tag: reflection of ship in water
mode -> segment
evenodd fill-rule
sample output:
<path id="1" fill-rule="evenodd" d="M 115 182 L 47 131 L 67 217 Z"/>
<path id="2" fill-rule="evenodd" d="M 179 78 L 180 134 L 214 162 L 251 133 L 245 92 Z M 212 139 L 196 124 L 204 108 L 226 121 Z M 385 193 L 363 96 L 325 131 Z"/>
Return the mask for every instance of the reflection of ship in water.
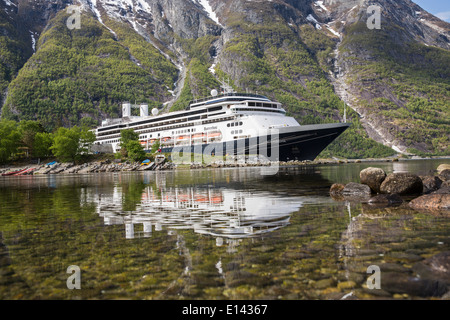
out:
<path id="1" fill-rule="evenodd" d="M 119 224 L 125 224 L 126 238 L 143 237 L 150 237 L 154 226 L 154 231 L 184 229 L 191 229 L 197 233 L 215 236 L 217 245 L 221 245 L 223 238 L 234 239 L 252 237 L 271 232 L 289 224 L 290 215 L 301 206 L 301 202 L 297 199 L 289 197 L 276 197 L 267 192 L 254 192 L 212 188 L 208 187 L 185 187 L 161 188 L 145 187 L 140 201 L 133 211 L 123 211 L 123 195 L 120 187 L 115 187 L 113 193 L 109 195 L 103 195 L 98 200 L 98 214 L 103 217 L 106 225 Z M 135 228 L 144 231 L 135 232 Z M 136 225 L 143 225 L 137 228 Z"/>

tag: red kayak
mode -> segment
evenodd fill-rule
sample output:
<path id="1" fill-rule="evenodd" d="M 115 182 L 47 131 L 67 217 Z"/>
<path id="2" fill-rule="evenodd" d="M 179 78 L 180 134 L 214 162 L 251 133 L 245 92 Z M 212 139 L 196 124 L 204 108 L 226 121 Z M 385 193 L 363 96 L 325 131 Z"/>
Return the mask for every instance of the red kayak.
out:
<path id="1" fill-rule="evenodd" d="M 21 174 L 26 171 L 30 169 L 25 168 L 25 169 L 15 171 L 2 174 L 2 176 L 20 175 Z"/>
<path id="2" fill-rule="evenodd" d="M 30 168 L 28 169 L 27 169 L 24 171 L 13 174 L 15 176 L 26 175 L 32 173 L 33 170 L 34 172 L 35 168 Z"/>

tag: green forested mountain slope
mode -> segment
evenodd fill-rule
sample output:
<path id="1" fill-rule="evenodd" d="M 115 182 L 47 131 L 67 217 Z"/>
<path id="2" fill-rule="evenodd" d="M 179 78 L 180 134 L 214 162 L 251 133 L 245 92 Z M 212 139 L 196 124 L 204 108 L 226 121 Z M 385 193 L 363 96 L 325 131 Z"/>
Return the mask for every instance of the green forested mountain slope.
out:
<path id="1" fill-rule="evenodd" d="M 83 15 L 82 29 L 69 30 L 66 26 L 67 14 L 61 11 L 51 22 L 51 26 L 41 35 L 38 45 L 38 50 L 28 61 L 9 86 L 9 93 L 3 111 L 3 117 L 13 119 L 40 120 L 44 126 L 51 129 L 60 126 L 70 126 L 85 122 L 98 124 L 98 120 L 107 117 L 119 117 L 120 104 L 124 101 L 132 101 L 147 102 L 151 105 L 159 105 L 159 99 L 170 95 L 166 88 L 173 85 L 177 76 L 177 69 L 154 48 L 126 27 L 117 25 L 118 40 L 114 40 L 114 35 L 90 15 Z"/>
<path id="2" fill-rule="evenodd" d="M 32 46 L 30 34 L 19 26 L 24 22 L 17 16 L 15 8 L 16 7 L 8 6 L 0 0 L 0 106 L 3 104 L 7 89 L 9 84 L 23 65 L 32 54 Z"/>

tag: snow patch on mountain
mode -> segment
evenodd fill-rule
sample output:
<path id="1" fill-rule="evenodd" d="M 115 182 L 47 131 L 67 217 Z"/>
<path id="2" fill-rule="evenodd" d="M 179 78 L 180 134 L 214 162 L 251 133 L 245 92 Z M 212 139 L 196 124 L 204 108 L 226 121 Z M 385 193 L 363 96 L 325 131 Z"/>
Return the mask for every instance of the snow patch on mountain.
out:
<path id="1" fill-rule="evenodd" d="M 311 22 L 315 24 L 316 29 L 321 30 L 322 28 L 320 24 L 312 15 L 313 14 L 309 14 L 306 19 Z"/>
<path id="2" fill-rule="evenodd" d="M 37 52 L 36 51 L 36 40 L 34 32 L 30 30 L 31 39 L 32 41 L 32 45 L 33 53 Z"/>
<path id="3" fill-rule="evenodd" d="M 216 14 L 213 10 L 208 0 L 197 0 L 197 4 L 198 2 L 204 9 L 208 14 L 209 18 L 222 27 L 224 26 L 220 23 L 218 18 Z"/>
<path id="4" fill-rule="evenodd" d="M 317 1 L 313 4 L 317 7 L 321 7 L 320 8 L 326 11 L 330 11 L 324 6 L 324 2 L 322 1 Z"/>
<path id="5" fill-rule="evenodd" d="M 8 0 L 4 0 L 4 1 L 7 6 L 13 6 L 17 7 L 18 6 L 14 3 Z"/>

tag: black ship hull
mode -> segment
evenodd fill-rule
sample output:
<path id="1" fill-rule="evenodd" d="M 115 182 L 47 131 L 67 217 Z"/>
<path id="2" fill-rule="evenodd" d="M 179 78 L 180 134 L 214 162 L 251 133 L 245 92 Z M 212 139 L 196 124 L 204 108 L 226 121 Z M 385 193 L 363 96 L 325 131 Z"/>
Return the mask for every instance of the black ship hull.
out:
<path id="1" fill-rule="evenodd" d="M 277 129 L 269 134 L 264 134 L 256 137 L 224 142 L 184 146 L 166 147 L 162 146 L 161 152 L 166 153 L 172 153 L 172 160 L 181 159 L 187 154 L 194 155 L 193 159 L 186 160 L 187 162 L 198 159 L 201 161 L 206 157 L 214 157 L 218 160 L 223 160 L 223 156 L 240 155 L 256 155 L 264 157 L 271 161 L 309 160 L 313 160 L 331 143 L 348 128 L 351 124 L 343 123 L 310 125 L 291 127 L 286 127 Z"/>

